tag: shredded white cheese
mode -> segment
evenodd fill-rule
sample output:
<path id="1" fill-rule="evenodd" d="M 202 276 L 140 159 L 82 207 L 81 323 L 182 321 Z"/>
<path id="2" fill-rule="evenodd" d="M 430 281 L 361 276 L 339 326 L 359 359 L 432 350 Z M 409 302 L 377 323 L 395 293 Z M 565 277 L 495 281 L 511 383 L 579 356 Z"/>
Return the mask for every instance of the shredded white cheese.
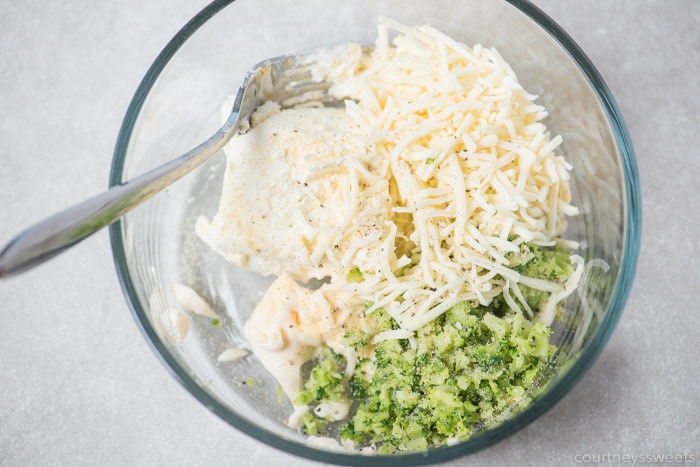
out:
<path id="1" fill-rule="evenodd" d="M 374 343 L 387 339 L 412 339 L 413 332 L 460 302 L 470 301 L 488 305 L 495 297 L 503 296 L 510 307 L 550 324 L 559 301 L 569 295 L 582 272 L 578 264 L 572 280 L 565 285 L 520 275 L 509 267 L 508 253 L 518 252 L 523 242 L 551 246 L 564 241 L 560 238 L 566 228 L 566 218 L 579 212 L 571 203 L 569 181 L 571 166 L 555 152 L 562 142 L 561 136 L 551 136 L 542 121 L 548 113 L 519 83 L 516 74 L 495 49 L 461 44 L 428 26 L 409 27 L 384 17 L 379 21 L 377 42 L 371 50 L 355 44 L 324 50 L 304 64 L 316 79 L 332 82 L 330 93 L 345 103 L 345 108 L 283 108 L 269 103 L 253 116 L 251 131 L 234 139 L 226 148 L 229 159 L 219 213 L 212 221 L 202 218 L 197 222 L 198 235 L 232 261 L 265 274 L 288 275 L 299 281 L 330 276 L 330 286 L 369 304 L 368 314 L 382 307 L 398 322 L 400 329 L 375 336 Z M 523 285 L 552 293 L 545 310 L 530 310 L 519 287 Z"/>
<path id="2" fill-rule="evenodd" d="M 570 204 L 569 177 L 570 165 L 554 152 L 562 141 L 561 136 L 550 137 L 541 121 L 548 113 L 521 87 L 514 72 L 496 50 L 477 45 L 470 48 L 425 25 L 413 29 L 389 19 L 380 19 L 378 41 L 370 54 L 357 53 L 357 45 L 336 49 L 343 62 L 330 60 L 328 55 L 313 71 L 319 79 L 333 79 L 332 93 L 347 100 L 347 112 L 368 135 L 366 145 L 388 161 L 387 180 L 394 187 L 392 217 L 383 220 L 380 255 L 369 270 L 363 269 L 365 281 L 352 285 L 366 301 L 374 303 L 370 311 L 383 306 L 397 321 L 403 330 L 375 338 L 404 338 L 460 301 L 473 299 L 485 304 L 502 294 L 511 308 L 532 314 L 517 285 L 522 284 L 552 293 L 552 302 L 569 294 L 571 287 L 520 276 L 509 268 L 505 253 L 518 251 L 523 241 L 552 246 L 566 228 L 565 216 L 577 215 L 577 209 Z M 315 262 L 329 261 L 349 268 L 359 264 L 354 251 L 335 251 L 332 246 L 343 239 L 344 229 L 334 238 L 316 245 Z M 544 312 L 542 320 L 551 322 L 553 304 Z"/>

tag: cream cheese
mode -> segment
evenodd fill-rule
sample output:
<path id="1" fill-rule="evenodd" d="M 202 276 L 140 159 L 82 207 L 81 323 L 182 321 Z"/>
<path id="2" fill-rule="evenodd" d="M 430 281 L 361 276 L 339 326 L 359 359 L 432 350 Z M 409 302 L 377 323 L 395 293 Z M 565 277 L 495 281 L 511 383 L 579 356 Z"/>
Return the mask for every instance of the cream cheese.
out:
<path id="1" fill-rule="evenodd" d="M 279 106 L 265 105 L 252 118 L 254 126 L 248 133 L 236 137 L 225 148 L 228 158 L 219 211 L 211 220 L 201 216 L 196 223 L 197 234 L 215 250 L 234 263 L 267 275 L 286 273 L 301 281 L 333 275 L 339 270 L 354 267 L 370 267 L 366 259 L 376 256 L 377 243 L 388 229 L 386 222 L 390 215 L 391 204 L 385 180 L 377 163 L 377 158 L 354 122 L 342 108 L 309 108 L 280 110 Z M 326 260 L 328 250 L 353 252 L 342 268 Z"/>
<path id="2" fill-rule="evenodd" d="M 361 319 L 363 306 L 352 294 L 342 292 L 329 284 L 313 291 L 301 286 L 288 274 L 282 274 L 267 290 L 244 327 L 244 332 L 253 352 L 263 365 L 278 381 L 287 396 L 292 402 L 298 397 L 302 389 L 301 374 L 302 365 L 313 358 L 322 344 L 327 345 L 340 354 L 348 354 L 346 347 L 341 343 L 344 332 L 343 325 L 351 324 L 355 321 Z M 347 413 L 347 409 L 329 405 L 326 409 L 329 413 Z"/>

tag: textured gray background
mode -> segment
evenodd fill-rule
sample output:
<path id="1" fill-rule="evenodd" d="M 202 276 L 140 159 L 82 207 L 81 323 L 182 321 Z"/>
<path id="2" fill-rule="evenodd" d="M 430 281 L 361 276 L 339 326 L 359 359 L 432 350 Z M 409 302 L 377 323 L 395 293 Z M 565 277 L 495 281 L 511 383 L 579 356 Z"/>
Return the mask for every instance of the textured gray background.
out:
<path id="1" fill-rule="evenodd" d="M 569 465 L 590 455 L 659 454 L 690 454 L 700 464 L 700 312 L 697 297 L 700 279 L 697 237 L 700 227 L 697 189 L 700 170 L 696 119 L 700 113 L 700 2 L 693 0 L 540 0 L 535 2 L 564 27 L 589 55 L 611 88 L 623 112 L 636 149 L 643 191 L 643 238 L 637 277 L 625 313 L 603 354 L 581 383 L 543 417 L 498 445 L 450 465 Z M 103 231 L 43 267 L 22 276 L 0 282 L 0 465 L 21 465 L 317 465 L 260 444 L 234 430 L 203 407 L 168 375 L 139 333 L 122 296 L 113 268 L 107 234 Z M 205 4 L 205 0 L 140 1 L 0 0 L 0 244 L 34 221 L 105 189 L 114 142 L 123 114 L 145 70 L 176 31 Z"/>

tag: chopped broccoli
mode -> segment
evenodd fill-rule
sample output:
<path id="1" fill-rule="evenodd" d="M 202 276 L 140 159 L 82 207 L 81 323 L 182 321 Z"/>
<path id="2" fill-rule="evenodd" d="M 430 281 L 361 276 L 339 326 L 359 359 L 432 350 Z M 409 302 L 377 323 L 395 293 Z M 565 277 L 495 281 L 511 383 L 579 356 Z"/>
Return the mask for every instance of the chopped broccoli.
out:
<path id="1" fill-rule="evenodd" d="M 398 324 L 381 308 L 365 316 L 371 332 L 357 329 L 347 329 L 342 343 L 358 350 L 369 348 L 373 350 L 371 358 L 360 358 L 348 383 L 343 379 L 344 358 L 329 351 L 323 354 L 311 372 L 297 403 L 311 404 L 348 397 L 356 402 L 354 413 L 339 430 L 341 439 L 350 440 L 359 445 L 376 444 L 380 453 L 412 452 L 446 444 L 450 440 L 467 438 L 480 429 L 528 402 L 533 389 L 545 382 L 556 348 L 550 342 L 551 329 L 508 307 L 504 300 L 495 299 L 488 307 L 471 301 L 459 303 L 431 322 L 416 331 L 413 340 L 385 340 L 373 346 L 372 337 L 380 332 L 398 328 Z M 511 267 L 522 274 L 543 279 L 564 282 L 572 272 L 568 253 L 559 249 L 548 249 L 524 244 L 520 252 L 510 256 Z M 548 299 L 548 293 L 522 287 L 524 296 L 533 309 Z M 318 420 L 309 412 L 303 421 L 306 433 L 313 434 L 324 428 L 325 420 Z"/>
<path id="2" fill-rule="evenodd" d="M 421 329 L 416 336 L 417 351 L 411 351 L 410 346 L 400 341 L 384 341 L 375 349 L 376 367 L 373 378 L 369 381 L 356 375 L 351 378 L 351 384 L 359 379 L 367 395 L 360 403 L 357 413 L 341 432 L 341 436 L 359 443 L 382 443 L 380 452 L 406 451 L 419 450 L 432 445 L 443 445 L 451 438 L 466 438 L 481 426 L 521 401 L 525 394 L 525 388 L 530 387 L 542 374 L 554 352 L 554 347 L 549 345 L 547 328 L 538 324 L 526 326 L 521 325 L 522 316 L 510 310 L 502 319 L 486 312 L 475 331 L 473 315 L 466 315 L 461 331 L 457 326 L 456 316 L 460 315 L 462 310 L 452 310 Z"/>
<path id="3" fill-rule="evenodd" d="M 352 378 L 350 380 L 350 389 L 352 397 L 358 400 L 365 398 L 367 396 L 369 387 L 374 371 L 374 364 L 372 360 L 364 358 L 358 361 Z"/>
<path id="4" fill-rule="evenodd" d="M 520 253 L 509 257 L 512 269 L 525 276 L 564 283 L 574 270 L 570 260 L 570 253 L 566 250 L 562 248 L 545 248 L 530 244 L 522 244 Z M 542 304 L 546 302 L 549 297 L 549 293 L 538 290 L 522 285 L 520 285 L 521 292 L 532 309 L 536 309 Z"/>
<path id="5" fill-rule="evenodd" d="M 328 349 L 319 355 L 317 364 L 312 369 L 304 385 L 304 389 L 293 402 L 297 405 L 305 405 L 314 406 L 326 401 L 336 402 L 345 400 L 346 389 L 340 368 L 344 367 L 343 358 Z M 321 417 L 317 417 L 308 411 L 301 418 L 301 423 L 305 432 L 310 435 L 314 435 L 327 426 L 329 422 Z"/>
<path id="6" fill-rule="evenodd" d="M 344 396 L 345 390 L 341 368 L 344 367 L 342 357 L 327 350 L 319 358 L 318 362 L 311 371 L 309 376 L 304 385 L 304 389 L 294 402 L 300 405 L 308 405 L 314 402 L 318 402 L 326 400 L 331 401 L 338 401 Z"/>
<path id="7" fill-rule="evenodd" d="M 341 342 L 345 345 L 354 349 L 359 350 L 364 348 L 369 345 L 371 336 L 366 332 L 362 330 L 358 329 L 347 329 L 345 332 Z"/>

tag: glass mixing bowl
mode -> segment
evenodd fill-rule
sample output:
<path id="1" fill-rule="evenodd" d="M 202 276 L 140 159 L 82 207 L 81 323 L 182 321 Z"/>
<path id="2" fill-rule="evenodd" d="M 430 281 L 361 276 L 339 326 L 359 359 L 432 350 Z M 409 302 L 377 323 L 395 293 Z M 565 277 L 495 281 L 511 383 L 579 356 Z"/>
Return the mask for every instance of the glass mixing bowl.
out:
<path id="1" fill-rule="evenodd" d="M 525 426 L 562 398 L 585 373 L 605 346 L 622 312 L 635 271 L 640 237 L 640 199 L 639 182 L 631 143 L 619 111 L 603 80 L 578 46 L 553 21 L 527 2 L 516 0 L 355 0 L 329 3 L 325 0 L 216 0 L 191 20 L 168 44 L 145 75 L 124 118 L 114 155 L 110 184 L 119 184 L 180 154 L 204 140 L 220 126 L 222 103 L 236 90 L 248 68 L 267 57 L 348 42 L 373 44 L 378 16 L 384 15 L 410 25 L 427 23 L 469 46 L 478 43 L 496 47 L 516 72 L 527 91 L 537 94 L 550 112 L 546 122 L 552 133 L 564 136 L 560 150 L 574 166 L 571 184 L 573 202 L 582 212 L 570 219 L 568 237 L 580 242 L 579 254 L 588 260 L 605 260 L 610 269 L 593 268 L 584 278 L 578 293 L 568 299 L 563 321 L 554 326 L 554 343 L 571 359 L 525 409 L 459 444 L 416 454 L 362 457 L 363 465 L 406 465 L 438 462 L 479 450 Z M 225 158 L 219 155 L 109 228 L 116 267 L 129 306 L 147 341 L 176 379 L 204 405 L 232 425 L 264 443 L 303 457 L 339 464 L 357 464 L 357 455 L 323 450 L 307 445 L 301 433 L 282 425 L 292 406 L 278 402 L 277 383 L 254 358 L 222 364 L 216 358 L 227 347 L 246 347 L 241 328 L 271 279 L 232 266 L 198 240 L 192 226 L 200 213 L 211 217 L 217 209 Z M 166 311 L 175 303 L 171 287 L 172 283 L 188 283 L 201 293 L 222 316 L 221 326 L 213 326 L 209 320 L 193 319 L 186 339 L 173 339 Z M 256 381 L 253 386 L 240 384 L 249 377 Z"/>

